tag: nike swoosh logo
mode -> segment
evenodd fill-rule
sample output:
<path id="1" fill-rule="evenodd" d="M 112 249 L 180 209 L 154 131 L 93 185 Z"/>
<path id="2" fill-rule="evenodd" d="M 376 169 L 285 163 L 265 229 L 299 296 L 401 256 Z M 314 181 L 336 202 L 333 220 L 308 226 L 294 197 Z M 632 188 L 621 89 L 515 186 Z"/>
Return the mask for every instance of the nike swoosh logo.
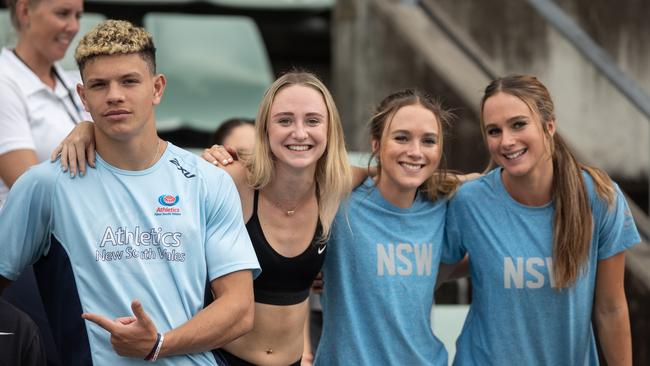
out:
<path id="1" fill-rule="evenodd" d="M 10 333 L 0 332 L 0 336 L 5 335 L 14 335 L 14 333 Z"/>
<path id="2" fill-rule="evenodd" d="M 328 245 L 324 245 L 324 246 L 318 248 L 318 253 L 319 255 L 323 253 L 325 250 L 327 246 Z"/>

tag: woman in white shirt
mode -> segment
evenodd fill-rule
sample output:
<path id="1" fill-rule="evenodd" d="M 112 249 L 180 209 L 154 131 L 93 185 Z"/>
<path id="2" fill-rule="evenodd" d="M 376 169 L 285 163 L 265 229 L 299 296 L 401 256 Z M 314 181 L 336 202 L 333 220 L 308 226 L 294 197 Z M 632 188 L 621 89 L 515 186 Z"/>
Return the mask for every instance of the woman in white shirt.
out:
<path id="1" fill-rule="evenodd" d="M 15 49 L 3 48 L 0 54 L 0 105 L 0 170 L 0 208 L 5 200 L 9 189 L 18 177 L 31 166 L 47 159 L 54 148 L 79 121 L 90 118 L 83 112 L 82 104 L 75 92 L 76 83 L 80 80 L 78 72 L 68 74 L 59 66 L 54 63 L 63 58 L 72 40 L 79 29 L 79 21 L 83 8 L 83 0 L 8 0 L 7 5 L 18 37 Z"/>

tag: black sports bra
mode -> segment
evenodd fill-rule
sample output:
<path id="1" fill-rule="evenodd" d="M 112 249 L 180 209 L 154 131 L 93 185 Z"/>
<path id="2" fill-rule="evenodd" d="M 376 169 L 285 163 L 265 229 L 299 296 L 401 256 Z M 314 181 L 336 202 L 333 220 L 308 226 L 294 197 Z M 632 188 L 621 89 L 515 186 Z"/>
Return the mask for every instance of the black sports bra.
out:
<path id="1" fill-rule="evenodd" d="M 285 257 L 274 250 L 268 242 L 263 232 L 257 215 L 259 191 L 255 190 L 253 212 L 250 220 L 245 224 L 263 272 L 254 281 L 255 302 L 276 305 L 291 305 L 300 303 L 308 297 L 312 282 L 321 269 L 325 258 L 326 243 L 318 243 L 318 239 L 323 231 L 319 220 L 315 234 L 310 244 L 305 251 L 294 257 Z"/>

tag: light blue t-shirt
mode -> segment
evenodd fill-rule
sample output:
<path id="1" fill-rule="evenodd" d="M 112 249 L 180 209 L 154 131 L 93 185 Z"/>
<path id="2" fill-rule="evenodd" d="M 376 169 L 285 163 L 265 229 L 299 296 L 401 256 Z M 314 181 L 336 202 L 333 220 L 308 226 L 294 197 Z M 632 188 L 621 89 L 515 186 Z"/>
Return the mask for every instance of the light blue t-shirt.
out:
<path id="1" fill-rule="evenodd" d="M 4 233 L 0 246 L 0 275 L 15 280 L 25 266 L 33 263 L 49 319 L 65 365 L 147 365 L 145 360 L 118 356 L 110 344 L 108 332 L 91 322 L 84 322 L 80 317 L 82 312 L 94 313 L 110 318 L 133 315 L 130 306 L 133 299 L 139 299 L 159 331 L 163 333 L 186 322 L 203 308 L 206 282 L 235 271 L 251 269 L 258 273 L 259 266 L 244 225 L 238 193 L 230 177 L 223 171 L 214 167 L 188 152 L 170 144 L 156 165 L 142 171 L 127 171 L 115 168 L 98 157 L 96 169 L 89 169 L 86 177 L 73 179 L 61 172 L 60 165 L 46 162 L 30 169 L 16 182 L 0 215 L 0 232 Z M 159 359 L 157 363 L 164 365 L 216 365 L 212 353 L 205 352 Z"/>
<path id="2" fill-rule="evenodd" d="M 550 365 L 554 366 L 599 365 L 591 321 L 595 282 L 598 261 L 612 256 L 639 242 L 640 238 L 623 195 L 616 186 L 616 207 L 610 208 L 594 191 L 592 178 L 586 173 L 582 174 L 588 189 L 593 217 L 594 230 L 586 271 L 572 287 L 559 291 L 553 287 L 552 268 L 552 230 L 554 207 L 552 203 L 539 207 L 525 206 L 515 201 L 506 191 L 501 178 L 501 168 L 496 168 L 481 178 L 464 184 L 449 204 L 447 215 L 447 247 L 443 254 L 443 262 L 452 263 L 461 259 L 468 252 L 471 264 L 472 304 L 457 344 L 457 352 L 453 365 Z"/>
<path id="3" fill-rule="evenodd" d="M 431 329 L 430 314 L 433 305 L 435 284 L 444 237 L 446 201 L 430 202 L 420 193 L 410 208 L 404 209 L 394 206 L 383 198 L 371 179 L 353 191 L 347 204 L 342 204 L 334 221 L 328 251 L 323 270 L 324 289 L 321 299 L 323 311 L 323 331 L 315 361 L 317 365 L 327 366 L 346 365 L 447 365 L 447 354 L 442 343 L 434 336 Z"/>

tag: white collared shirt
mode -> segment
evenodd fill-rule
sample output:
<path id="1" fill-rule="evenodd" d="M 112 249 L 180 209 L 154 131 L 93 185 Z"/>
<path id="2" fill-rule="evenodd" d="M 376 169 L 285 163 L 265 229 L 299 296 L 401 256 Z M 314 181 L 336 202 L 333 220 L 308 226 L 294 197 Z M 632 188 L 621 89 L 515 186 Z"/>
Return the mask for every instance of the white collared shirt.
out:
<path id="1" fill-rule="evenodd" d="M 81 81 L 78 71 L 67 72 L 55 64 L 55 68 L 60 78 L 55 78 L 56 83 L 54 91 L 45 84 L 8 48 L 3 48 L 0 54 L 0 155 L 13 151 L 23 149 L 30 149 L 35 151 L 39 162 L 48 159 L 51 152 L 61 140 L 63 140 L 78 121 L 91 119 L 90 115 L 83 111 L 83 106 L 76 92 L 76 84 Z M 6 198 L 9 189 L 0 178 L 0 208 Z M 76 106 L 71 102 L 69 94 L 73 96 Z M 78 120 L 73 121 L 73 117 Z"/>

